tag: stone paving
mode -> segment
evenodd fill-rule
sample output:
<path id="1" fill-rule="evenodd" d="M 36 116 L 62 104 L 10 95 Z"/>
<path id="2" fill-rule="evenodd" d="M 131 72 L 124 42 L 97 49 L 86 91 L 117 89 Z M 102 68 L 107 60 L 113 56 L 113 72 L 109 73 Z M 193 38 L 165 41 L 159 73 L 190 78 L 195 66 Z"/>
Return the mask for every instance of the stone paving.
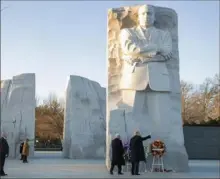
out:
<path id="1" fill-rule="evenodd" d="M 134 177 L 135 176 L 131 176 L 129 172 L 124 174 L 123 176 L 119 176 L 115 173 L 113 176 L 109 175 L 104 164 L 104 160 L 82 160 L 64 159 L 61 157 L 61 153 L 57 152 L 36 152 L 35 158 L 29 159 L 29 163 L 23 164 L 19 159 L 15 160 L 11 159 L 6 160 L 5 171 L 8 175 L 8 176 L 2 178 L 219 178 L 220 174 L 219 173 L 219 161 L 189 161 L 190 167 L 190 173 L 152 173 L 150 172 L 146 173 L 142 173 L 142 175 Z"/>

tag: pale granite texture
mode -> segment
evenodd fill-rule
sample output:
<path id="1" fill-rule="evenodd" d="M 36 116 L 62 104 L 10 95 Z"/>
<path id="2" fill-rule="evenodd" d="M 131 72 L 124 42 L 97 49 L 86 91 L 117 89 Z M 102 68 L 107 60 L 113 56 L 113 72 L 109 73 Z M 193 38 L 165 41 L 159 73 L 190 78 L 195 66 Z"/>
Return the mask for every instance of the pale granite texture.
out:
<path id="1" fill-rule="evenodd" d="M 65 106 L 64 127 L 63 155 L 66 158 L 82 159 L 83 158 L 90 159 L 103 158 L 104 160 L 105 154 L 105 131 L 106 125 L 105 121 L 106 107 L 106 95 L 105 88 L 101 87 L 97 82 L 78 76 L 70 76 L 68 81 L 68 85 L 66 91 L 66 102 Z"/>
<path id="2" fill-rule="evenodd" d="M 35 97 L 35 74 L 29 73 L 25 73 L 27 74 L 22 74 L 15 76 L 10 80 L 3 80 L 1 83 L 1 131 L 6 133 L 10 149 L 9 157 L 15 158 L 19 156 L 19 147 L 21 142 L 27 138 L 34 140 L 35 136 L 35 108 L 36 104 Z M 32 157 L 34 154 L 34 143 L 30 141 L 30 156 Z"/>
<path id="3" fill-rule="evenodd" d="M 123 8 L 110 9 L 108 13 L 108 91 L 107 117 L 106 156 L 106 164 L 109 169 L 111 154 L 110 147 L 112 136 L 116 133 L 121 134 L 124 143 L 128 141 L 132 136 L 135 130 L 140 130 L 143 136 L 151 133 L 152 137 L 151 141 L 158 139 L 164 141 L 167 146 L 167 150 L 164 158 L 165 168 L 173 170 L 177 172 L 184 171 L 188 171 L 188 156 L 184 144 L 184 140 L 181 115 L 181 97 L 180 90 L 179 67 L 178 34 L 177 14 L 174 10 L 167 8 L 146 5 L 144 6 L 122 7 Z M 147 164 L 151 164 L 152 160 L 149 156 Z M 150 25 L 146 29 L 146 24 Z M 146 12 L 150 12 L 147 16 Z"/>

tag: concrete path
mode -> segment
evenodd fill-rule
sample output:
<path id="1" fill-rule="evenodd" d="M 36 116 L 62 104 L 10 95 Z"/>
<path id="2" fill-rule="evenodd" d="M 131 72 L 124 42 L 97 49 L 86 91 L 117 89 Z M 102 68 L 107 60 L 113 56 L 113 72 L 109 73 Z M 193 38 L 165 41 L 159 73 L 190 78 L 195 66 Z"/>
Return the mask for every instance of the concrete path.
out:
<path id="1" fill-rule="evenodd" d="M 119 176 L 116 174 L 112 176 L 108 174 L 103 160 L 81 160 L 63 159 L 60 152 L 36 152 L 35 158 L 29 159 L 29 163 L 23 164 L 19 159 L 15 160 L 10 159 L 6 160 L 5 171 L 9 176 L 2 178 L 219 178 L 220 174 L 219 173 L 219 161 L 189 161 L 190 167 L 190 172 L 188 173 L 144 173 L 140 176 L 135 177 L 130 175 L 130 173 L 126 173 L 122 176 Z"/>

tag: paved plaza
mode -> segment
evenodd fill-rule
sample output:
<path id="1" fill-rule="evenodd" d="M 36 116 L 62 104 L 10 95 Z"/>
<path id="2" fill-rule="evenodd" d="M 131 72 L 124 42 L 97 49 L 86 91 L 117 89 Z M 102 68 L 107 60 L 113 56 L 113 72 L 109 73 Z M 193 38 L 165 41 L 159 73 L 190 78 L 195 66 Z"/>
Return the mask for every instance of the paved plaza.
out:
<path id="1" fill-rule="evenodd" d="M 9 159 L 6 162 L 5 171 L 9 176 L 2 178 L 64 178 L 219 178 L 220 174 L 219 173 L 219 161 L 190 161 L 190 173 L 155 173 L 147 172 L 149 173 L 144 173 L 140 176 L 131 176 L 129 172 L 124 174 L 123 176 L 119 176 L 115 173 L 113 176 L 109 175 L 104 164 L 104 160 L 83 160 L 63 159 L 60 152 L 35 152 L 35 156 L 33 159 L 29 159 L 29 163 L 23 164 L 19 159 L 15 160 Z"/>

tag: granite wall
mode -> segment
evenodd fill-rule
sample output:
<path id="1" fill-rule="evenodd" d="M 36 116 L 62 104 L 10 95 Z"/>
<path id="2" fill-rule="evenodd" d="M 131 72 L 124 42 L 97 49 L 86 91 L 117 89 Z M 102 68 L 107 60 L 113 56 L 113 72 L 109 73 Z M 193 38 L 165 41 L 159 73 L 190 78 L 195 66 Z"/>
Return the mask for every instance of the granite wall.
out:
<path id="1" fill-rule="evenodd" d="M 19 75 L 13 76 L 12 79 L 2 80 L 1 85 L 1 132 L 5 132 L 7 136 L 8 143 L 10 148 L 9 153 L 9 157 L 13 158 L 20 157 L 19 150 L 20 143 L 27 138 L 31 139 L 30 144 L 30 149 L 29 156 L 32 157 L 34 156 L 34 150 L 35 130 L 35 109 L 36 105 L 35 96 L 35 73 L 25 73 Z"/>
<path id="2" fill-rule="evenodd" d="M 66 100 L 64 114 L 64 132 L 63 151 L 63 155 L 65 158 L 78 159 L 104 159 L 105 153 L 105 126 L 106 100 L 105 96 L 106 96 L 105 88 L 101 87 L 97 82 L 79 76 L 71 75 L 69 78 L 67 87 L 66 92 Z"/>
<path id="3" fill-rule="evenodd" d="M 191 159 L 207 159 L 211 160 L 212 159 L 216 160 L 220 160 L 220 125 L 219 127 L 205 126 L 184 126 L 184 128 L 185 146 L 190 160 Z"/>

